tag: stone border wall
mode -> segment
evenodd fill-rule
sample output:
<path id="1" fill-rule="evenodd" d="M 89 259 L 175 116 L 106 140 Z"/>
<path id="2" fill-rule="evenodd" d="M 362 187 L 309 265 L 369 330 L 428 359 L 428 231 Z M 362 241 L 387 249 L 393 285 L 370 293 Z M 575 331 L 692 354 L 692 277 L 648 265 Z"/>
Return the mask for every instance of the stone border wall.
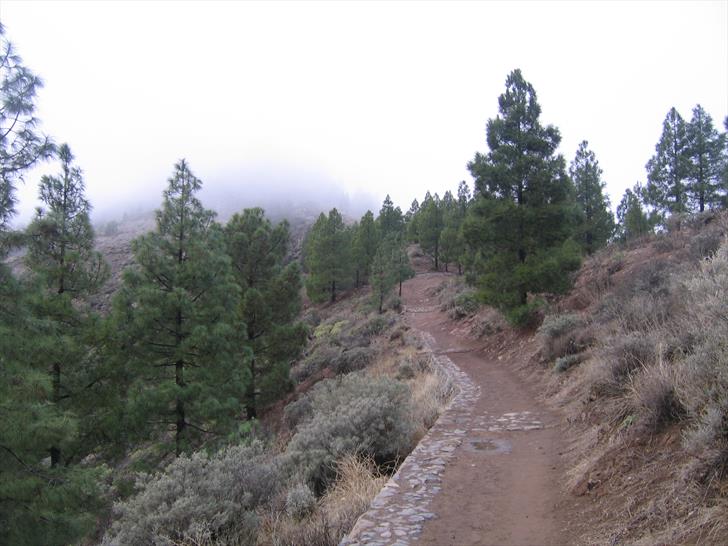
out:
<path id="1" fill-rule="evenodd" d="M 397 472 L 388 481 L 372 502 L 369 509 L 357 521 L 348 535 L 340 542 L 340 546 L 407 546 L 420 535 L 425 521 L 436 517 L 429 509 L 431 501 L 441 488 L 441 474 L 473 423 L 473 408 L 480 395 L 480 388 L 444 354 L 436 354 L 434 338 L 429 333 L 418 331 L 426 351 L 430 353 L 438 366 L 451 380 L 456 392 L 444 411 L 433 426 L 401 465 Z M 426 312 L 418 309 L 410 309 L 409 312 Z"/>

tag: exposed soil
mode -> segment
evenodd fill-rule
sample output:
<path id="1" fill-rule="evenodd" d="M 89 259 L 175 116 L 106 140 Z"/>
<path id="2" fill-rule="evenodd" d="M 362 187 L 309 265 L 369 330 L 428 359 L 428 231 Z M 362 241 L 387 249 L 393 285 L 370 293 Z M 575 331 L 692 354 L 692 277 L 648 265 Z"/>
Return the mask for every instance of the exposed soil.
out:
<path id="1" fill-rule="evenodd" d="M 481 394 L 474 409 L 478 426 L 472 426 L 445 469 L 442 480 L 442 490 L 435 496 L 430 509 L 437 516 L 425 524 L 419 543 L 433 546 L 502 545 L 562 545 L 576 542 L 576 528 L 568 519 L 578 512 L 578 501 L 564 490 L 566 441 L 559 416 L 539 402 L 532 385 L 512 368 L 508 352 L 499 352 L 496 346 L 468 339 L 454 321 L 441 311 L 431 290 L 450 276 L 443 273 L 422 273 L 404 285 L 403 296 L 410 325 L 434 336 L 436 350 L 443 352 L 481 388 Z"/>

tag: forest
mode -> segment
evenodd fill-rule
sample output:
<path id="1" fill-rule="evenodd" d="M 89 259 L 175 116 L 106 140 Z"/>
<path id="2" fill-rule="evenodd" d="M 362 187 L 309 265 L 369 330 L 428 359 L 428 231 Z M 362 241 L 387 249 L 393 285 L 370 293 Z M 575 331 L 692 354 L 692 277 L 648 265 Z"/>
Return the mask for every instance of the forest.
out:
<path id="1" fill-rule="evenodd" d="M 131 241 L 132 261 L 107 307 L 95 300 L 112 273 L 97 245 L 82 167 L 76 161 L 71 146 L 40 132 L 35 99 L 43 81 L 26 66 L 0 26 L 0 519 L 0 542 L 13 545 L 112 544 L 196 544 L 315 543 L 311 536 L 273 529 L 263 513 L 277 513 L 308 533 L 314 505 L 333 491 L 347 465 L 363 464 L 373 476 L 390 476 L 435 417 L 413 410 L 412 368 L 399 367 L 397 380 L 363 374 L 375 345 L 407 337 L 400 317 L 402 284 L 414 275 L 411 250 L 418 247 L 431 261 L 431 268 L 463 277 L 477 304 L 496 307 L 516 329 L 538 328 L 553 296 L 568 292 L 583 261 L 609 245 L 625 245 L 651 234 L 683 229 L 695 215 L 728 208 L 728 117 L 719 126 L 698 103 L 686 118 L 673 107 L 666 115 L 653 156 L 645 158 L 645 181 L 627 190 L 613 213 L 597 156 L 584 139 L 569 162 L 559 151 L 560 129 L 542 124 L 536 91 L 517 68 L 507 75 L 496 118 L 487 120 L 485 145 L 467 165 L 474 181 L 461 181 L 456 194 L 426 192 L 405 211 L 387 196 L 379 209 L 351 219 L 334 209 L 321 213 L 308 230 L 297 258 L 288 221 L 273 222 L 260 207 L 245 208 L 223 222 L 198 199 L 203 183 L 183 158 L 174 165 L 154 215 L 155 228 Z M 12 228 L 17 187 L 32 166 L 48 167 L 38 183 L 40 206 L 28 227 Z M 284 412 L 289 434 L 277 434 L 265 419 L 275 410 Z M 340 301 L 357 302 L 351 316 L 327 315 Z M 301 397 L 297 389 L 314 376 L 318 384 Z M 337 369 L 336 378 L 321 376 L 320 370 L 329 363 Z M 342 527 L 328 537 L 333 544 L 341 537 Z M 417 373 L 436 374 L 426 362 Z"/>

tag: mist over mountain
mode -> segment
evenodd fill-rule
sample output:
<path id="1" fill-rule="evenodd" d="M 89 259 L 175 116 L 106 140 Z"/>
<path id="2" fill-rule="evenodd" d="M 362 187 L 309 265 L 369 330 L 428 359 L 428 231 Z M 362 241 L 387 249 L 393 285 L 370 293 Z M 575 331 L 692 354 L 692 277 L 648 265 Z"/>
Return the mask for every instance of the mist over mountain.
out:
<path id="1" fill-rule="evenodd" d="M 286 218 L 290 221 L 316 216 L 335 207 L 347 218 L 357 219 L 367 210 L 377 211 L 384 197 L 359 189 L 351 190 L 343 183 L 326 174 L 303 168 L 283 165 L 262 164 L 222 167 L 217 170 L 206 168 L 196 169 L 192 162 L 192 169 L 204 182 L 199 196 L 204 206 L 217 212 L 219 221 L 226 221 L 229 217 L 245 208 L 260 207 L 266 211 L 267 216 L 276 221 Z M 95 224 L 148 216 L 159 207 L 168 175 L 159 174 L 142 181 L 131 181 L 120 187 L 96 182 L 90 177 L 87 182 L 87 189 L 92 208 L 92 219 Z M 37 191 L 36 177 L 30 177 L 21 188 L 21 198 L 14 222 L 16 227 L 21 228 L 28 224 L 33 216 Z M 44 164 L 38 170 L 44 173 L 53 171 L 54 165 Z"/>

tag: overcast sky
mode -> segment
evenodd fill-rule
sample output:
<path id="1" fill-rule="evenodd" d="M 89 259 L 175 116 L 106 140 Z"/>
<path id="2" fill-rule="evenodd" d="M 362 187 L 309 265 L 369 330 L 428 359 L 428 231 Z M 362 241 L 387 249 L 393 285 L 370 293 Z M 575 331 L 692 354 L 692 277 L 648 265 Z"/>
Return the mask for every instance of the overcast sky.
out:
<path id="1" fill-rule="evenodd" d="M 175 161 L 183 156 L 217 199 L 247 188 L 314 185 L 343 188 L 359 200 L 369 192 L 379 204 L 387 192 L 405 210 L 428 189 L 442 193 L 463 179 L 473 183 L 465 165 L 477 151 L 486 151 L 485 122 L 497 114 L 497 101 L 509 72 L 518 67 L 537 90 L 543 122 L 557 125 L 563 137 L 560 151 L 570 162 L 580 141 L 587 138 L 602 167 L 614 207 L 625 188 L 645 179 L 644 166 L 654 151 L 666 112 L 674 105 L 687 120 L 695 103 L 702 104 L 720 128 L 728 110 L 728 2 L 427 2 L 292 2 L 49 2 L 0 0 L 0 20 L 27 65 L 46 81 L 37 103 L 44 130 L 58 142 L 68 142 L 85 174 L 89 198 L 99 212 L 144 195 L 156 206 Z M 58 172 L 57 164 L 46 164 L 20 188 L 20 224 L 31 216 L 39 174 Z"/>

